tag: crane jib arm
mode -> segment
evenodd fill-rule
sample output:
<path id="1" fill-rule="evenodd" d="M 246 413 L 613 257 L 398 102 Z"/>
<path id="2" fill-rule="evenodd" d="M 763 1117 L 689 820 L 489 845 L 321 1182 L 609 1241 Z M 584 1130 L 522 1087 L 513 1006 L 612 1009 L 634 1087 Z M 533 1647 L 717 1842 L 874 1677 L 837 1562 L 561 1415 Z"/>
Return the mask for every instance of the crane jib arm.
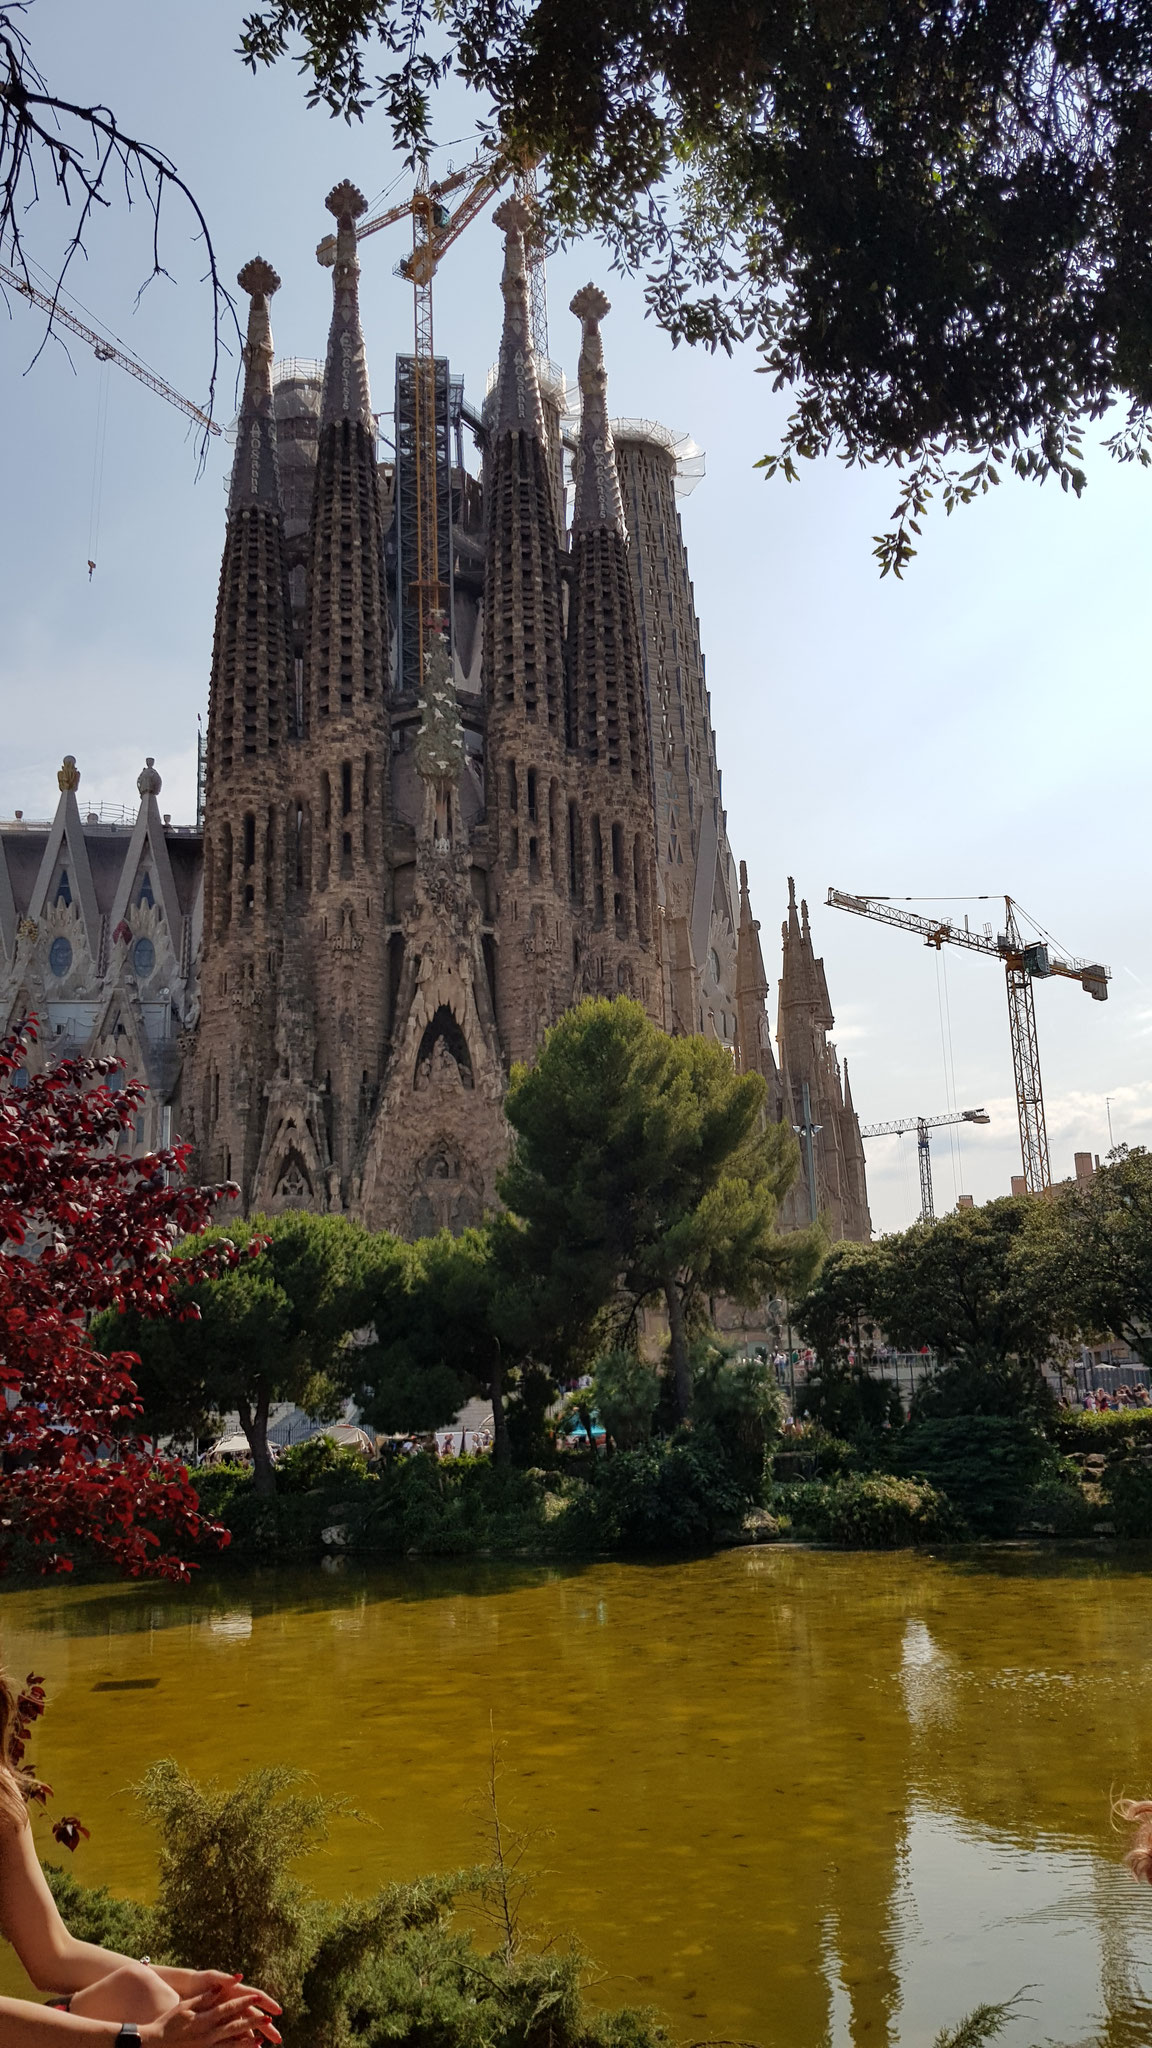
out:
<path id="1" fill-rule="evenodd" d="M 918 935 L 938 952 L 945 943 L 999 960 L 1008 971 L 1017 971 L 1032 979 L 1054 976 L 1076 980 L 1095 1001 L 1106 1001 L 1110 971 L 1104 964 L 1057 956 L 1044 941 L 1023 942 L 1016 931 L 1008 898 L 1010 930 L 993 936 L 992 932 L 973 932 L 946 919 L 927 917 L 902 907 L 885 897 L 855 895 L 829 887 L 827 905 Z"/>

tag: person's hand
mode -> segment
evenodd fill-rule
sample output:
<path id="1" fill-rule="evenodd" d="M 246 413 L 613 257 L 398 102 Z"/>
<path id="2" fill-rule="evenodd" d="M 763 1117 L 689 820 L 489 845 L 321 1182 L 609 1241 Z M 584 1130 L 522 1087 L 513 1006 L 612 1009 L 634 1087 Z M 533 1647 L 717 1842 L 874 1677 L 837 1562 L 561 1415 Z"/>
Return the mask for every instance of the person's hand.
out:
<path id="1" fill-rule="evenodd" d="M 232 1990 L 239 1980 L 225 1978 L 222 1983 L 191 1998 L 183 1998 L 164 2015 L 140 2026 L 140 2040 L 151 2048 L 232 2048 L 232 2044 L 269 2042 L 278 2045 L 282 2038 L 269 2017 L 269 2010 L 280 2011 L 266 1995 L 243 1988 Z"/>
<path id="2" fill-rule="evenodd" d="M 281 2009 L 274 1999 L 257 1988 L 243 1984 L 238 1974 L 212 1969 L 197 1970 L 175 1967 L 153 1965 L 155 1973 L 183 1999 L 188 2000 L 209 1992 L 215 1992 L 218 1997 L 231 1990 L 236 1995 L 246 1993 L 256 2002 L 260 2002 L 268 2013 L 279 2016 Z"/>

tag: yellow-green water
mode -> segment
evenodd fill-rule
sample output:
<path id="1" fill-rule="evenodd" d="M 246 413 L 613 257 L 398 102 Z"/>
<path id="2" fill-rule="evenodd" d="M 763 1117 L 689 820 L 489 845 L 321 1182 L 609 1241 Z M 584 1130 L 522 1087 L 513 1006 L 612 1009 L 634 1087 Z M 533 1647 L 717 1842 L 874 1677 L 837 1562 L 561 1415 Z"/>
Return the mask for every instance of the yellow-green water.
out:
<path id="1" fill-rule="evenodd" d="M 125 1789 L 153 1757 L 174 1755 L 195 1774 L 229 1776 L 268 1760 L 306 1766 L 324 1789 L 348 1794 L 375 1825 L 342 1824 L 307 1873 L 321 1890 L 354 1890 L 475 1859 L 480 1847 L 475 1799 L 487 1773 L 491 1726 L 507 1754 L 502 1796 L 510 1822 L 553 1830 L 533 1851 L 540 1871 L 532 1911 L 541 1923 L 575 1932 L 603 1969 L 597 1997 L 659 2004 L 683 2040 L 734 2036 L 776 2048 L 924 2043 L 977 2002 L 1033 1987 L 1006 2043 L 1107 2041 L 1114 2048 L 1152 2041 L 1152 1895 L 1127 1879 L 1109 1822 L 1110 1792 L 1152 1787 L 1152 1583 L 1142 1562 L 1007 1552 L 966 1561 L 761 1550 L 678 1564 L 443 1568 L 234 1577 L 192 1591 L 43 1587 L 0 1597 L 0 1640 L 9 1670 L 46 1673 L 51 1705 L 34 1759 L 56 1789 L 56 1811 L 78 1811 L 93 1833 L 74 1864 L 83 1879 L 146 1894 L 151 1846 Z M 0 1961 L 0 1989 L 20 1987 L 10 1951 Z"/>

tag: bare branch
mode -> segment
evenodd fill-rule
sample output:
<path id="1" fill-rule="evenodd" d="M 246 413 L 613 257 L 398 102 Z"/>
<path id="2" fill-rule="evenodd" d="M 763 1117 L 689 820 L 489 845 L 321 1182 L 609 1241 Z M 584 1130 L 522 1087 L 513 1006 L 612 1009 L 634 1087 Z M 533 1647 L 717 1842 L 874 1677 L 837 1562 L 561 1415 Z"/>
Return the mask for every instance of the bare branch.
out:
<path id="1" fill-rule="evenodd" d="M 27 13 L 29 0 L 10 0 L 0 7 L 0 249 L 32 285 L 25 245 L 27 212 L 41 200 L 44 168 L 74 219 L 52 285 L 54 305 L 76 256 L 88 254 L 86 238 L 96 212 L 114 204 L 109 189 L 117 172 L 128 209 L 142 201 L 151 214 L 151 270 L 140 286 L 136 302 L 153 279 L 172 275 L 161 260 L 161 216 L 169 191 L 179 196 L 192 212 L 196 239 L 203 243 L 208 265 L 201 280 L 209 285 L 212 298 L 212 356 L 205 412 L 213 414 L 226 324 L 243 343 L 232 297 L 221 281 L 209 224 L 194 193 L 165 152 L 124 132 L 111 108 L 99 103 L 84 106 L 52 94 L 32 55 L 29 42 L 16 17 Z M 33 362 L 55 332 L 54 307 Z M 199 439 L 199 467 L 203 469 L 208 439 L 206 428 Z"/>

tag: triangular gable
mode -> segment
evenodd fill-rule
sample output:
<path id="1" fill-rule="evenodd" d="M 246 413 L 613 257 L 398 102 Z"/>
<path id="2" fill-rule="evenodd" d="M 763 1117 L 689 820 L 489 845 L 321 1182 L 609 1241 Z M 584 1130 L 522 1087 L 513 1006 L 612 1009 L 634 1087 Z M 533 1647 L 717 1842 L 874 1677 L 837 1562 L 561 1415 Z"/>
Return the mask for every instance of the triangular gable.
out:
<path id="1" fill-rule="evenodd" d="M 143 794 L 110 915 L 110 930 L 115 931 L 135 903 L 137 882 L 142 867 L 146 865 L 154 901 L 163 911 L 173 949 L 179 960 L 182 923 L 177 893 L 161 817 L 154 793 L 149 790 Z"/>
<path id="2" fill-rule="evenodd" d="M 101 923 L 88 853 L 73 783 L 63 787 L 28 910 L 29 917 L 39 922 L 51 905 L 49 897 L 61 861 L 67 870 L 72 904 L 77 908 L 93 962 L 99 959 Z M 72 772 L 80 781 L 73 764 Z"/>

